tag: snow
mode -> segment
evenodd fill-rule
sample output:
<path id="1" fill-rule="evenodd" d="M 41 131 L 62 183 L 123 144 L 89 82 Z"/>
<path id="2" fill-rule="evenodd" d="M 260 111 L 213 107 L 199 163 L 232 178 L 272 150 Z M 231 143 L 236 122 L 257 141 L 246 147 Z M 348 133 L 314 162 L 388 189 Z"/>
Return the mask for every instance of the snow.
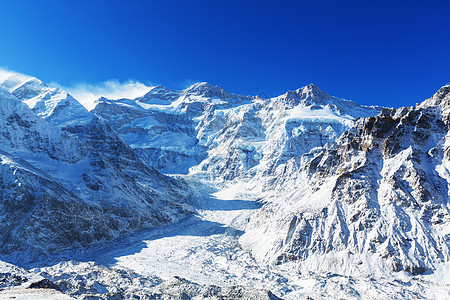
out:
<path id="1" fill-rule="evenodd" d="M 31 300 L 29 299 L 38 300 L 65 300 L 74 299 L 64 294 L 53 289 L 30 289 L 29 287 L 33 282 L 37 282 L 43 279 L 43 277 L 10 264 L 0 261 L 0 276 L 6 276 L 10 275 L 17 276 L 24 279 L 18 285 L 15 283 L 8 286 L 5 282 L 4 277 L 0 283 L 0 299 L 4 299 Z"/>
<path id="2" fill-rule="evenodd" d="M 236 236 L 240 235 L 249 216 L 260 207 L 256 202 L 235 199 L 232 195 L 239 193 L 239 186 L 234 188 L 212 194 L 211 198 L 202 200 L 198 208 L 198 214 L 180 224 L 167 226 L 132 238 L 140 240 L 138 249 L 133 245 L 115 250 L 94 254 L 95 261 L 105 264 L 112 260 L 117 262 L 113 266 L 129 269 L 145 275 L 155 275 L 167 280 L 176 275 L 201 284 L 230 285 L 238 284 L 237 275 L 246 272 L 240 257 L 250 255 L 239 249 Z M 106 258 L 105 262 L 101 258 Z"/>
<path id="3" fill-rule="evenodd" d="M 308 296 L 316 298 L 374 299 L 424 297 L 431 299 L 445 299 L 450 296 L 450 283 L 435 283 L 424 278 L 392 277 L 389 273 L 381 274 L 371 273 L 369 268 L 365 268 L 366 275 L 355 277 L 353 265 L 349 260 L 363 260 L 374 266 L 383 264 L 381 259 L 376 260 L 372 257 L 340 251 L 330 256 L 313 255 L 310 259 L 302 264 L 289 263 L 278 266 L 262 266 L 255 261 L 250 253 L 239 246 L 238 240 L 249 218 L 257 212 L 260 206 L 255 200 L 243 199 L 246 188 L 242 183 L 216 188 L 209 187 L 188 176 L 184 177 L 197 187 L 197 192 L 204 195 L 210 194 L 210 198 L 204 198 L 198 205 L 198 214 L 180 224 L 166 226 L 155 230 L 138 233 L 104 245 L 100 248 L 88 251 L 77 259 L 84 261 L 94 261 L 98 264 L 106 266 L 113 272 L 129 272 L 143 278 L 153 278 L 153 285 L 171 281 L 175 275 L 200 284 L 223 286 L 243 286 L 260 289 L 267 289 L 284 299 L 300 299 Z M 84 264 L 68 262 L 45 268 L 41 268 L 33 271 L 55 274 L 56 278 L 69 278 L 71 273 L 80 276 L 85 272 L 80 269 Z M 102 276 L 102 284 L 106 290 L 113 290 L 117 285 L 110 274 Z M 449 270 L 444 270 L 439 274 L 444 274 Z"/>
<path id="4" fill-rule="evenodd" d="M 119 236 L 111 241 L 104 240 L 77 248 L 71 244 L 46 260 L 23 263 L 36 268 L 29 272 L 10 265 L 0 265 L 0 269 L 35 278 L 44 277 L 80 286 L 85 291 L 104 295 L 122 290 L 132 292 L 186 285 L 191 288 L 195 285 L 267 290 L 286 299 L 313 298 L 373 299 L 380 298 L 450 298 L 450 290 L 447 236 L 450 232 L 448 217 L 448 194 L 431 194 L 434 207 L 419 199 L 424 190 L 441 191 L 450 181 L 450 165 L 443 155 L 448 147 L 448 138 L 439 136 L 439 127 L 430 128 L 432 137 L 424 144 L 410 142 L 411 131 L 407 131 L 405 142 L 394 140 L 401 150 L 391 152 L 387 142 L 362 130 L 364 122 L 356 118 L 377 114 L 379 108 L 361 106 L 353 102 L 333 97 L 312 85 L 269 99 L 231 94 L 207 83 L 196 84 L 183 91 L 172 91 L 160 86 L 150 88 L 144 96 L 133 99 L 99 99 L 93 113 L 88 112 L 76 99 L 60 89 L 50 87 L 31 77 L 0 70 L 0 113 L 4 112 L 0 166 L 5 184 L 14 183 L 15 192 L 31 185 L 44 192 L 51 181 L 57 188 L 50 192 L 70 204 L 91 205 L 82 212 L 110 206 L 121 212 L 108 217 L 101 214 L 81 214 L 83 219 L 104 224 L 124 222 L 127 234 Z M 11 286 L 0 292 L 0 297 L 55 299 L 64 296 L 54 291 L 28 290 L 21 286 Z M 146 166 L 140 159 L 164 172 L 184 172 L 173 180 Z M 144 226 L 155 228 L 131 232 L 127 229 L 143 219 Z M 51 215 L 35 221 L 28 228 L 54 222 Z M 424 274 L 413 274 L 405 269 L 424 265 L 428 268 Z M 18 112 L 21 118 L 5 121 L 12 112 Z M 409 119 L 397 111 L 396 116 L 406 125 Z M 394 128 L 388 139 L 389 143 L 396 137 Z M 380 135 L 389 124 L 378 127 Z M 430 223 L 424 223 L 427 214 L 431 214 Z M 95 141 L 95 149 L 84 146 Z M 35 235 L 29 234 L 30 246 Z M 30 131 L 36 139 L 29 141 Z M 415 130 L 425 129 L 413 124 Z M 381 124 L 386 120 L 377 116 Z"/>
<path id="5" fill-rule="evenodd" d="M 222 100 L 218 98 L 212 98 L 211 101 L 211 103 L 217 105 L 224 104 L 228 103 L 228 101 Z"/>
<path id="6" fill-rule="evenodd" d="M 137 104 L 141 107 L 146 110 L 151 110 L 156 111 L 173 114 L 182 114 L 183 112 L 180 107 L 181 103 L 182 105 L 181 99 L 179 102 L 178 100 L 171 103 L 156 103 L 159 101 L 155 101 L 155 103 L 149 103 L 137 102 Z"/>
<path id="7" fill-rule="evenodd" d="M 69 296 L 55 290 L 51 289 L 39 289 L 17 288 L 12 288 L 4 291 L 0 291 L 0 299 L 4 300 L 8 299 L 8 300 L 12 299 L 21 300 L 31 300 L 29 299 L 36 300 L 73 300 L 73 298 Z"/>
<path id="8" fill-rule="evenodd" d="M 25 83 L 29 81 L 34 79 L 33 77 L 18 73 L 0 68 L 0 86 L 10 92 L 12 92 Z"/>
<path id="9" fill-rule="evenodd" d="M 345 126 L 351 127 L 353 123 L 354 119 L 353 117 L 348 115 L 342 116 L 337 113 L 331 109 L 329 105 L 326 106 L 321 109 L 313 109 L 310 107 L 299 105 L 291 109 L 286 119 L 287 120 L 295 119 L 306 120 L 314 122 L 320 121 L 321 122 L 342 122 Z"/>

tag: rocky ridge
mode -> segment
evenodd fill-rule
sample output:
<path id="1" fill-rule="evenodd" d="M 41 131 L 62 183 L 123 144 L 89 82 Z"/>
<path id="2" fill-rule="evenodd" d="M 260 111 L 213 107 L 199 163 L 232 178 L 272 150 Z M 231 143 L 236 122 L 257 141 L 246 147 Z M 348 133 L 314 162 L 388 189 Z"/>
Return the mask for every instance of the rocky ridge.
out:
<path id="1" fill-rule="evenodd" d="M 85 245 L 114 238 L 125 232 L 174 222 L 193 212 L 189 207 L 189 188 L 182 180 L 167 177 L 141 161 L 134 152 L 111 127 L 86 110 L 72 97 L 60 89 L 50 88 L 35 78 L 19 74 L 11 73 L 2 77 L 0 84 L 1 143 L 0 150 L 1 166 L 1 205 L 2 217 L 0 251 L 14 262 L 36 259 L 40 260 L 61 249 Z"/>
<path id="2" fill-rule="evenodd" d="M 144 161 L 161 171 L 172 173 L 192 173 L 214 182 L 227 182 L 235 180 L 265 178 L 291 158 L 300 156 L 315 147 L 320 147 L 330 144 L 352 125 L 355 119 L 363 116 L 376 115 L 380 108 L 361 106 L 354 102 L 330 96 L 312 84 L 272 99 L 266 99 L 259 96 L 243 96 L 229 93 L 218 87 L 205 83 L 198 83 L 183 91 L 170 91 L 162 87 L 156 87 L 143 97 L 132 99 L 109 100 L 100 98 L 93 112 L 110 124 Z"/>
<path id="3" fill-rule="evenodd" d="M 246 258 L 251 253 L 256 260 L 250 269 L 244 260 L 225 268 L 222 275 L 231 279 L 244 270 L 256 278 L 246 278 L 246 282 L 258 282 L 263 289 L 198 283 L 178 277 L 169 280 L 138 273 L 122 268 L 109 268 L 93 263 L 63 262 L 56 266 L 33 269 L 67 294 L 80 298 L 131 298 L 135 297 L 178 298 L 276 298 L 266 287 L 274 288 L 278 295 L 305 295 L 303 284 L 315 281 L 314 295 L 338 295 L 358 299 L 369 286 L 378 291 L 385 281 L 392 281 L 392 289 L 383 295 L 421 297 L 425 285 L 442 295 L 441 285 L 450 284 L 446 278 L 450 255 L 450 230 L 449 199 L 450 170 L 448 146 L 450 103 L 450 85 L 444 86 L 431 98 L 416 106 L 393 109 L 361 106 L 354 102 L 330 96 L 312 84 L 273 98 L 234 95 L 207 83 L 198 83 L 182 91 L 172 91 L 162 86 L 154 87 L 144 96 L 133 99 L 110 100 L 100 97 L 94 110 L 89 112 L 65 91 L 47 86 L 37 79 L 20 74 L 0 72 L 0 184 L 1 202 L 0 251 L 2 259 L 22 265 L 46 265 L 45 260 L 63 252 L 70 257 L 71 249 L 96 249 L 98 242 L 107 248 L 108 241 L 143 228 L 151 228 L 179 221 L 194 212 L 190 204 L 197 205 L 197 215 L 189 219 L 187 232 L 172 227 L 169 237 L 149 238 L 145 245 L 159 246 L 156 263 L 163 257 L 176 267 L 176 259 L 194 259 L 195 249 L 202 264 L 217 267 L 232 259 L 212 243 L 227 238 Z M 138 253 L 126 253 L 125 263 L 152 254 L 152 249 L 138 249 Z M 12 273 L 4 277 L 7 286 L 20 285 L 20 278 Z M 187 181 L 160 173 L 186 174 Z M 207 244 L 190 245 L 189 237 Z M 264 205 L 259 209 L 249 203 L 256 200 Z M 189 247 L 185 249 L 171 248 L 183 243 Z M 194 181 L 199 194 L 191 194 Z M 270 282 L 269 278 L 277 278 L 277 284 Z"/>
<path id="4" fill-rule="evenodd" d="M 450 235 L 449 188 L 450 181 L 447 148 L 450 125 L 448 119 L 449 84 L 439 90 L 434 96 L 416 107 L 405 107 L 397 109 L 383 109 L 377 116 L 359 119 L 351 129 L 347 131 L 329 148 L 317 148 L 306 154 L 298 161 L 291 159 L 275 184 L 273 194 L 267 198 L 268 203 L 253 217 L 245 233 L 241 238 L 241 243 L 252 251 L 256 258 L 262 262 L 280 264 L 288 262 L 297 262 L 308 270 L 334 270 L 348 274 L 385 274 L 392 272 L 404 272 L 408 274 L 437 273 L 449 262 Z"/>

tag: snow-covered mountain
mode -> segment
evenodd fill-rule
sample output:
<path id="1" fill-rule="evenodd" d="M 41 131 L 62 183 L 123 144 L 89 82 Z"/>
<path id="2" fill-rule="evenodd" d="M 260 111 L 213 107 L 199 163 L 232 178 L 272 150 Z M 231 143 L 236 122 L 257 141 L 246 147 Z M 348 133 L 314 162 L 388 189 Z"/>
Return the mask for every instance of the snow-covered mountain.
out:
<path id="1" fill-rule="evenodd" d="M 450 85 L 443 87 L 431 98 L 416 106 L 396 109 L 363 106 L 351 101 L 331 96 L 312 84 L 273 98 L 236 95 L 207 83 L 197 83 L 182 91 L 173 91 L 161 86 L 152 87 L 143 97 L 115 100 L 100 98 L 90 112 L 65 91 L 48 86 L 36 78 L 0 70 L 0 258 L 24 267 L 38 267 L 27 271 L 0 261 L 0 299 L 5 288 L 12 288 L 8 295 L 16 295 L 32 283 L 38 287 L 50 287 L 66 293 L 53 292 L 54 297 L 70 295 L 77 298 L 120 299 L 240 298 L 249 299 L 356 298 L 448 298 L 450 255 L 450 167 L 448 150 L 450 141 Z"/>
<path id="2" fill-rule="evenodd" d="M 161 86 L 155 87 L 142 97 L 133 99 L 110 100 L 101 98 L 93 111 L 113 127 L 144 161 L 162 171 L 170 173 L 193 173 L 212 181 L 227 181 L 244 178 L 267 177 L 292 157 L 298 157 L 315 147 L 321 147 L 331 143 L 353 124 L 354 120 L 360 117 L 376 115 L 380 108 L 361 106 L 354 102 L 330 96 L 312 84 L 271 99 L 266 99 L 256 96 L 244 96 L 231 94 L 216 86 L 205 83 L 198 83 L 182 91 L 171 91 Z"/>
<path id="3" fill-rule="evenodd" d="M 449 201 L 450 169 L 448 150 L 449 141 L 450 85 L 445 85 L 432 98 L 415 107 L 404 107 L 397 109 L 383 109 L 378 116 L 360 119 L 333 144 L 327 148 L 315 148 L 299 160 L 291 159 L 273 186 L 272 194 L 267 196 L 265 205 L 255 214 L 240 241 L 244 247 L 250 249 L 259 262 L 272 264 L 295 263 L 300 270 L 333 272 L 354 276 L 388 277 L 394 273 L 417 274 L 432 274 L 438 282 L 447 276 L 450 257 L 450 205 Z"/>
<path id="4" fill-rule="evenodd" d="M 0 81 L 0 118 L 1 198 L 0 252 L 11 256 L 10 261 L 40 259 L 64 248 L 87 245 L 95 242 L 109 240 L 125 232 L 175 222 L 192 212 L 187 205 L 190 195 L 189 189 L 183 181 L 165 176 L 141 161 L 134 152 L 109 125 L 100 120 L 64 91 L 49 87 L 37 79 L 20 74 L 3 72 Z"/>

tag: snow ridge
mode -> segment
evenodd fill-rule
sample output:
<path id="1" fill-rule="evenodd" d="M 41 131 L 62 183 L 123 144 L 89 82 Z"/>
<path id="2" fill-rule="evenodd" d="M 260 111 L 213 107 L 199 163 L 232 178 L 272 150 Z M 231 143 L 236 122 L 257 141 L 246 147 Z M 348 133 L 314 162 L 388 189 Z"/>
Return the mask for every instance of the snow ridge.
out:
<path id="1" fill-rule="evenodd" d="M 47 286 L 78 298 L 201 298 L 296 299 L 309 297 L 376 298 L 448 298 L 450 254 L 450 177 L 449 148 L 450 84 L 443 87 L 431 98 L 414 107 L 391 109 L 365 106 L 330 95 L 311 84 L 273 98 L 236 95 L 203 81 L 181 91 L 173 91 L 161 86 L 152 87 L 140 98 L 115 100 L 100 98 L 90 113 L 66 91 L 50 87 L 34 77 L 0 70 L 0 238 L 0 256 L 2 260 L 33 268 L 29 271 L 4 263 L 0 264 L 0 296 L 8 289 L 22 293 L 28 279 L 40 287 Z M 64 297 L 54 290 L 53 297 Z"/>
<path id="2" fill-rule="evenodd" d="M 1 212 L 0 217 L 3 221 L 1 226 L 0 253 L 11 261 L 24 263 L 44 260 L 54 253 L 67 248 L 86 245 L 115 238 L 122 233 L 145 228 L 149 228 L 177 221 L 192 213 L 189 207 L 190 190 L 182 180 L 165 176 L 143 163 L 131 149 L 112 128 L 87 110 L 66 92 L 47 86 L 37 79 L 16 73 L 3 74 L 0 81 L 1 169 Z"/>
<path id="3" fill-rule="evenodd" d="M 449 100 L 449 94 L 442 91 L 416 108 L 384 109 L 376 116 L 357 120 L 354 127 L 347 131 L 329 148 L 318 148 L 303 156 L 301 162 L 289 161 L 290 167 L 280 174 L 271 194 L 266 197 L 267 204 L 255 215 L 240 240 L 243 246 L 251 250 L 257 260 L 267 263 L 284 264 L 297 264 L 301 270 L 328 271 L 351 275 L 406 278 L 411 275 L 426 274 L 436 282 L 442 282 L 450 259 L 449 230 L 450 226 L 448 161 L 447 146 L 449 133 L 448 112 L 444 104 Z"/>

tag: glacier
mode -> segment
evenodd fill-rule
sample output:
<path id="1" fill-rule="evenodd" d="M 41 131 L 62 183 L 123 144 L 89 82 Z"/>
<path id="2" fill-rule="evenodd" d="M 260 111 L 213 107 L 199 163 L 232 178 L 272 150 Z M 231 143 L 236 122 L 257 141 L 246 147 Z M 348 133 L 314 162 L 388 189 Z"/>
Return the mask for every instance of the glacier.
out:
<path id="1" fill-rule="evenodd" d="M 413 107 L 387 108 L 360 105 L 355 102 L 331 96 L 313 84 L 273 97 L 236 95 L 205 82 L 197 83 L 179 92 L 160 86 L 151 87 L 146 94 L 136 98 L 110 99 L 101 97 L 87 110 L 78 100 L 59 88 L 50 87 L 33 77 L 8 71 L 0 71 L 0 190 L 1 194 L 0 269 L 0 298 L 37 299 L 309 299 L 339 298 L 350 299 L 450 298 L 450 242 L 448 141 L 450 104 L 450 85 L 444 86 L 432 97 Z"/>
<path id="2" fill-rule="evenodd" d="M 1 142 L 2 194 L 2 238 L 0 246 L 0 253 L 8 255 L 11 262 L 40 261 L 61 249 L 80 246 L 115 238 L 122 233 L 177 221 L 191 214 L 189 189 L 181 179 L 167 177 L 143 163 L 113 129 L 84 108 L 79 102 L 65 92 L 58 89 L 48 87 L 37 79 L 19 74 L 12 74 L 0 83 L 2 126 Z"/>

